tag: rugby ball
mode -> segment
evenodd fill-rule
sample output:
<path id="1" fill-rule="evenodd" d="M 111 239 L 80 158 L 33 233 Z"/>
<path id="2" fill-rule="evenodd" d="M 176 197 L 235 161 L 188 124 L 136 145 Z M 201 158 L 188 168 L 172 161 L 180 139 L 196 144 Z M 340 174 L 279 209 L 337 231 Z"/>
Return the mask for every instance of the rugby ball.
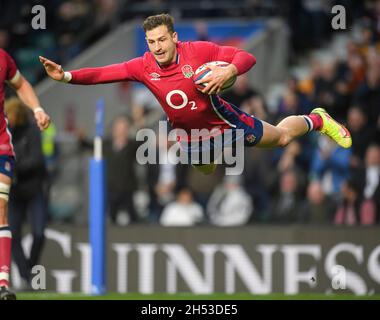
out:
<path id="1" fill-rule="evenodd" d="M 193 79 L 194 81 L 195 82 L 204 78 L 212 74 L 212 70 L 208 66 L 215 65 L 222 67 L 226 67 L 230 64 L 229 63 L 222 61 L 213 61 L 204 64 L 197 68 Z M 222 92 L 232 87 L 236 80 L 237 76 L 235 76 L 231 78 L 223 85 L 222 89 Z M 201 91 L 202 90 L 207 86 L 207 81 L 206 83 L 196 84 L 195 85 L 197 89 Z"/>

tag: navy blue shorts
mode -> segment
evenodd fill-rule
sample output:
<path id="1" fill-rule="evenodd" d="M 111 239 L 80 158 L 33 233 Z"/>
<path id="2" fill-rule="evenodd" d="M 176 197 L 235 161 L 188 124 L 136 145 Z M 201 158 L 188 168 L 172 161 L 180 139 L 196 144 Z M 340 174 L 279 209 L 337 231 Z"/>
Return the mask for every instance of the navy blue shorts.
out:
<path id="1" fill-rule="evenodd" d="M 5 175 L 11 178 L 13 177 L 15 160 L 13 156 L 4 155 L 0 155 L 0 173 Z"/>
<path id="2" fill-rule="evenodd" d="M 247 113 L 241 110 L 237 107 L 221 99 L 215 95 L 210 96 L 212 105 L 217 115 L 228 124 L 230 125 L 230 135 L 223 135 L 222 139 L 211 139 L 200 144 L 200 145 L 181 142 L 182 149 L 187 155 L 188 161 L 192 164 L 209 163 L 207 160 L 194 163 L 193 159 L 201 159 L 203 153 L 209 153 L 210 162 L 213 162 L 223 151 L 224 147 L 230 147 L 235 150 L 238 140 L 241 144 L 241 139 L 244 139 L 244 147 L 252 147 L 259 143 L 263 135 L 263 125 L 262 121 Z"/>

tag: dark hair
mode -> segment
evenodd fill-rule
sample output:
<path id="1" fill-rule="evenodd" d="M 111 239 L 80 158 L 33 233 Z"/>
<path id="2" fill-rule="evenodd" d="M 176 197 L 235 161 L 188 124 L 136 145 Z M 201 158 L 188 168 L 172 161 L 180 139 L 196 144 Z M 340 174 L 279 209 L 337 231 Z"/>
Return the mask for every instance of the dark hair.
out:
<path id="1" fill-rule="evenodd" d="M 148 17 L 144 20 L 143 25 L 144 32 L 146 32 L 156 28 L 162 25 L 166 26 L 169 32 L 173 33 L 174 31 L 174 19 L 171 15 L 162 13 L 164 14 L 160 14 Z"/>

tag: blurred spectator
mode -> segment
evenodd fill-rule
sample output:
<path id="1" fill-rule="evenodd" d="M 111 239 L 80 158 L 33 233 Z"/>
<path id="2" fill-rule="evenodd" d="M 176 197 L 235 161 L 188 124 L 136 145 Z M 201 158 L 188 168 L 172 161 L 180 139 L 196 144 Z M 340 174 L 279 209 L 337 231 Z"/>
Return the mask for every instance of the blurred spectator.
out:
<path id="1" fill-rule="evenodd" d="M 377 221 L 379 217 L 380 205 L 380 146 L 373 144 L 367 149 L 365 161 L 366 166 L 365 170 L 364 189 L 363 195 L 365 208 L 363 208 L 365 217 L 361 217 L 365 220 L 366 224 L 370 224 L 374 223 L 377 218 Z M 371 213 L 369 213 L 373 211 L 371 220 Z M 364 178 L 364 175 L 361 176 Z"/>
<path id="2" fill-rule="evenodd" d="M 194 201 L 192 193 L 189 189 L 181 189 L 178 193 L 175 201 L 168 204 L 165 207 L 160 218 L 160 224 L 164 226 L 191 226 L 199 223 L 203 221 L 203 209 L 199 204 Z"/>
<path id="3" fill-rule="evenodd" d="M 134 139 L 131 139 L 129 135 L 129 120 L 124 116 L 118 116 L 113 122 L 112 128 L 111 141 L 104 142 L 104 156 L 106 163 L 106 167 L 107 189 L 108 193 L 107 197 L 108 201 L 109 212 L 112 223 L 118 223 L 118 217 L 121 212 L 127 212 L 129 217 L 130 222 L 138 222 L 138 217 L 133 198 L 135 190 L 137 189 L 137 181 L 135 168 L 136 162 L 136 157 L 137 145 Z"/>
<path id="4" fill-rule="evenodd" d="M 306 15 L 308 23 L 307 26 L 308 28 L 306 32 L 311 42 L 312 47 L 319 47 L 328 40 L 331 30 L 329 27 L 329 23 L 330 5 L 329 1 L 323 0 L 303 0 L 302 2 Z"/>
<path id="5" fill-rule="evenodd" d="M 342 199 L 335 214 L 334 220 L 334 224 L 339 225 L 347 225 L 352 226 L 360 223 L 360 217 L 361 213 L 360 209 L 361 197 L 361 191 L 360 186 L 354 181 L 350 179 L 344 182 L 341 187 Z"/>
<path id="6" fill-rule="evenodd" d="M 375 224 L 378 217 L 378 213 L 380 193 L 380 188 L 379 184 L 380 178 L 380 147 L 376 145 L 370 145 L 366 153 L 366 167 L 358 171 L 355 175 L 343 184 L 341 189 L 342 195 L 342 200 L 335 214 L 334 223 L 340 225 L 371 225 Z"/>
<path id="7" fill-rule="evenodd" d="M 291 77 L 287 79 L 287 87 L 288 89 L 296 94 L 298 100 L 299 106 L 298 110 L 299 114 L 309 114 L 312 109 L 312 104 L 307 94 L 301 90 L 301 88 L 299 80 L 294 76 Z"/>
<path id="8" fill-rule="evenodd" d="M 295 170 L 287 170 L 282 173 L 279 178 L 278 189 L 271 202 L 272 206 L 271 207 L 270 221 L 274 223 L 292 223 L 296 222 L 297 218 L 297 213 L 300 209 L 300 181 Z"/>
<path id="9" fill-rule="evenodd" d="M 302 114 L 309 114 L 312 108 L 312 104 L 307 94 L 311 95 L 313 88 L 306 88 L 306 86 L 310 86 L 310 84 L 300 83 L 296 77 L 290 77 L 287 81 L 285 91 L 279 103 L 277 114 L 277 118 L 282 118 L 289 115 Z"/>
<path id="10" fill-rule="evenodd" d="M 207 213 L 211 224 L 218 226 L 237 226 L 246 224 L 250 219 L 253 209 L 252 201 L 250 197 L 240 184 L 238 176 L 226 176 L 223 183 L 215 188 L 215 189 L 211 195 L 207 207 Z"/>
<path id="11" fill-rule="evenodd" d="M 254 95 L 249 99 L 247 100 L 242 104 L 241 109 L 249 114 L 253 115 L 262 120 L 266 121 L 268 117 L 268 112 L 266 104 L 263 97 L 262 96 L 257 94 L 258 95 Z"/>
<path id="12" fill-rule="evenodd" d="M 120 23 L 120 17 L 122 1 L 118 0 L 95 0 L 96 8 L 94 26 L 99 33 L 103 34 L 116 26 Z"/>
<path id="13" fill-rule="evenodd" d="M 273 150 L 272 154 L 273 162 L 273 166 L 276 166 L 277 171 L 280 173 L 290 169 L 294 169 L 301 170 L 306 173 L 309 172 L 315 148 L 315 141 L 316 137 L 315 133 L 311 133 L 301 138 L 296 141 L 291 142 L 289 145 L 284 148 L 280 148 Z"/>
<path id="14" fill-rule="evenodd" d="M 134 135 L 141 129 L 145 127 L 147 127 L 146 120 L 146 110 L 144 107 L 137 105 L 133 105 L 132 107 L 131 114 L 132 122 L 131 131 L 133 134 Z"/>
<path id="15" fill-rule="evenodd" d="M 253 201 L 254 209 L 252 218 L 249 222 L 267 222 L 269 219 L 270 199 L 269 188 L 272 177 L 271 173 L 273 173 L 271 159 L 272 153 L 268 150 L 262 150 L 258 148 L 246 148 L 244 151 L 244 171 L 242 176 L 244 188 L 251 197 Z"/>
<path id="16" fill-rule="evenodd" d="M 156 133 L 157 139 L 157 146 L 150 146 L 156 149 L 156 163 L 154 164 L 149 163 L 147 166 L 147 184 L 150 201 L 149 202 L 149 217 L 150 222 L 154 223 L 159 221 L 163 208 L 172 201 L 175 199 L 175 191 L 177 183 L 177 165 L 174 164 L 176 156 L 172 147 L 173 142 L 169 141 L 167 137 Z"/>
<path id="17" fill-rule="evenodd" d="M 380 34 L 379 29 L 380 31 L 379 22 L 380 2 L 377 0 L 376 0 L 366 2 L 367 6 L 367 11 L 361 18 L 357 20 L 357 24 L 360 29 L 360 33 L 356 40 L 360 46 L 361 52 L 365 55 L 369 46 L 374 45 L 379 45 L 378 41 L 380 40 Z"/>
<path id="18" fill-rule="evenodd" d="M 365 78 L 365 67 L 366 62 L 357 45 L 352 41 L 348 41 L 346 46 L 347 54 L 347 62 L 342 62 L 341 69 L 341 77 L 347 82 L 348 86 L 348 90 L 351 95 L 355 91 L 358 86 Z"/>
<path id="19" fill-rule="evenodd" d="M 277 109 L 278 111 L 277 118 L 283 118 L 292 115 L 299 114 L 298 110 L 300 109 L 300 106 L 298 98 L 295 92 L 294 92 L 290 90 L 286 90 L 283 96 Z"/>
<path id="20" fill-rule="evenodd" d="M 55 30 L 58 37 L 59 53 L 61 62 L 64 63 L 68 61 L 80 52 L 82 48 L 81 41 L 78 41 L 78 36 L 83 35 L 86 30 L 94 30 L 94 28 L 90 28 L 92 13 L 91 3 L 83 0 L 79 0 L 75 1 L 66 1 L 61 4 L 58 9 L 55 20 Z"/>
<path id="21" fill-rule="evenodd" d="M 41 142 L 41 135 L 39 130 L 30 117 L 28 109 L 16 98 L 12 98 L 6 105 L 6 111 L 12 134 L 12 140 L 16 156 L 15 171 L 10 194 L 9 203 L 9 222 L 13 237 L 12 242 L 12 254 L 24 283 L 23 282 L 24 289 L 30 288 L 31 272 L 32 267 L 38 263 L 45 241 L 45 237 L 44 232 L 47 220 L 47 214 L 44 190 L 44 184 L 46 180 L 46 171 Z M 23 226 L 27 221 L 30 223 L 33 242 L 29 253 L 25 253 L 21 241 L 23 236 L 22 231 Z"/>
<path id="22" fill-rule="evenodd" d="M 362 164 L 366 150 L 370 142 L 373 132 L 371 128 L 367 126 L 367 117 L 361 108 L 356 106 L 352 106 L 349 110 L 348 115 L 347 127 L 351 134 L 353 143 L 352 144 L 352 149 L 351 166 L 355 168 Z"/>
<path id="23" fill-rule="evenodd" d="M 380 203 L 380 146 L 375 144 L 371 144 L 368 148 L 366 152 L 365 159 L 365 165 L 358 169 L 353 176 L 353 181 L 360 186 L 360 189 L 363 193 L 363 197 L 360 209 L 361 209 L 361 224 L 374 224 L 379 217 Z"/>
<path id="24" fill-rule="evenodd" d="M 321 136 L 320 135 L 318 143 L 318 148 L 315 153 L 312 161 L 310 174 L 312 178 L 322 181 L 324 192 L 335 197 L 339 195 L 343 182 L 348 179 L 350 172 L 350 163 L 351 149 L 345 149 L 339 146 L 327 137 Z"/>
<path id="25" fill-rule="evenodd" d="M 284 151 L 277 165 L 277 171 L 280 173 L 297 168 L 296 162 L 296 158 L 300 155 L 302 150 L 300 149 L 302 148 L 299 142 L 297 141 L 292 141 L 284 150 Z"/>
<path id="26" fill-rule="evenodd" d="M 364 107 L 364 111 L 368 118 L 368 125 L 374 127 L 376 126 L 376 122 L 380 114 L 380 107 L 379 109 L 380 101 L 380 65 L 378 56 L 377 54 L 375 61 L 372 66 L 367 68 L 366 73 L 366 77 L 365 79 L 358 88 L 355 94 L 355 102 L 359 105 Z"/>
<path id="27" fill-rule="evenodd" d="M 321 183 L 317 181 L 313 181 L 308 185 L 307 190 L 307 197 L 305 201 L 301 204 L 299 212 L 298 221 L 303 223 L 316 224 L 326 224 L 331 222 L 335 211 L 335 205 L 331 198 L 327 196 L 323 190 Z"/>
<path id="28" fill-rule="evenodd" d="M 344 80 L 339 78 L 337 61 L 333 60 L 323 62 L 319 73 L 314 80 L 314 86 L 313 101 L 315 105 L 324 106 L 333 117 L 341 121 L 345 118 L 349 100 L 348 86 Z"/>
<path id="29" fill-rule="evenodd" d="M 310 99 L 312 100 L 315 89 L 315 85 L 316 79 L 317 79 L 321 76 L 322 70 L 322 66 L 321 62 L 316 59 L 311 59 L 309 66 L 310 70 L 308 75 L 304 78 L 300 79 L 297 86 L 299 91 L 305 95 Z"/>
<path id="30" fill-rule="evenodd" d="M 288 22 L 292 31 L 292 43 L 296 52 L 311 48 L 319 47 L 328 40 L 332 30 L 329 26 L 329 15 L 331 11 L 330 1 L 320 0 L 293 0 L 289 6 Z"/>

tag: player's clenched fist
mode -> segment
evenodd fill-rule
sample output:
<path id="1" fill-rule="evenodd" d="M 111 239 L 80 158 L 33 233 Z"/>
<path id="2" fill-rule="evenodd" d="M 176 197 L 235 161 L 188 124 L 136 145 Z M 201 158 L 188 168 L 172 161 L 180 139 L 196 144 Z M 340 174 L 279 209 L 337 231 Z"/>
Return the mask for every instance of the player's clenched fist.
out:
<path id="1" fill-rule="evenodd" d="M 34 115 L 37 125 L 41 131 L 47 128 L 50 124 L 50 119 L 49 115 L 45 113 L 45 111 L 41 108 L 36 108 L 40 110 L 34 110 Z"/>
<path id="2" fill-rule="evenodd" d="M 53 79 L 59 81 L 61 81 L 64 77 L 64 72 L 62 66 L 48 59 L 41 56 L 39 56 L 39 59 L 40 61 L 43 65 L 45 69 L 47 74 Z"/>

